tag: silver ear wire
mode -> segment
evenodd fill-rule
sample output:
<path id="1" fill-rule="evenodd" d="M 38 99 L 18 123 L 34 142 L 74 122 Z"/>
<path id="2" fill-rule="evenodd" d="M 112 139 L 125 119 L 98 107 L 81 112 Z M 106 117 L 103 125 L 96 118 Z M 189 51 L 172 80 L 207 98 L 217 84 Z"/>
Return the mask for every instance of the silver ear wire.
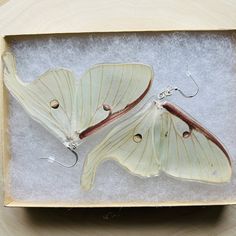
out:
<path id="1" fill-rule="evenodd" d="M 192 80 L 196 87 L 196 90 L 194 94 L 190 95 L 186 95 L 182 90 L 177 87 L 166 87 L 168 88 L 159 94 L 158 95 L 158 99 L 160 99 L 160 100 L 164 98 L 172 95 L 173 93 L 173 91 L 177 91 L 183 96 L 186 98 L 191 98 L 195 97 L 198 93 L 199 91 L 199 87 L 198 85 L 191 75 L 189 71 L 187 71 L 186 75 Z"/>
<path id="2" fill-rule="evenodd" d="M 76 148 L 83 144 L 83 142 L 78 143 L 72 142 L 74 143 L 70 142 L 66 142 L 62 143 L 75 155 L 75 162 L 71 165 L 67 165 L 59 161 L 55 160 L 55 158 L 53 157 L 44 157 L 39 159 L 45 159 L 52 163 L 54 163 L 54 162 L 60 165 L 61 166 L 68 168 L 74 167 L 78 162 L 78 155 L 75 151 Z"/>
<path id="3" fill-rule="evenodd" d="M 188 71 L 187 70 L 186 74 L 193 82 L 195 84 L 196 88 L 196 90 L 194 94 L 190 95 L 186 95 L 181 89 L 177 88 L 174 89 L 180 93 L 180 94 L 186 98 L 190 98 L 194 97 L 198 94 L 199 90 L 199 87 L 195 80 L 193 78 L 190 72 Z"/>
<path id="4" fill-rule="evenodd" d="M 41 159 L 45 159 L 52 163 L 54 163 L 54 162 L 61 166 L 68 168 L 74 167 L 77 163 L 78 161 L 78 154 L 72 149 L 68 147 L 68 148 L 75 156 L 75 162 L 71 165 L 67 165 L 59 161 L 55 160 L 56 159 L 52 157 L 48 157 L 40 158 Z"/>

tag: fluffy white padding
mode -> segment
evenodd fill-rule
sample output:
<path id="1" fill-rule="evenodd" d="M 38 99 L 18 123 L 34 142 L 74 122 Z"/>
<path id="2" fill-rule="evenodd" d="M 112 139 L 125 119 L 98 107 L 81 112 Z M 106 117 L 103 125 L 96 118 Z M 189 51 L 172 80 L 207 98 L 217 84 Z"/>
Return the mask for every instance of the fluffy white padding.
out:
<path id="1" fill-rule="evenodd" d="M 89 192 L 84 192 L 80 187 L 80 177 L 84 161 L 88 152 L 104 135 L 112 126 L 107 127 L 105 131 L 99 132 L 80 147 L 78 152 L 79 162 L 74 168 L 68 169 L 41 159 L 43 157 L 51 157 L 68 164 L 74 162 L 74 156 L 54 137 L 29 117 L 15 99 L 10 98 L 10 129 L 12 158 L 10 162 L 10 193 L 14 199 L 28 201 L 58 201 L 80 203 L 143 202 L 184 202 L 229 200 L 236 199 L 236 177 L 235 173 L 236 143 L 236 42 L 233 33 L 198 33 L 194 32 L 182 33 L 130 33 L 108 34 L 84 34 L 67 37 L 62 36 L 11 40 L 11 47 L 17 61 L 17 70 L 20 78 L 25 81 L 32 81 L 50 68 L 64 67 L 73 71 L 79 79 L 82 73 L 91 66 L 98 63 L 117 63 L 138 62 L 152 65 L 155 73 L 155 80 L 152 90 L 148 95 L 156 94 L 169 85 L 177 86 L 188 94 L 194 93 L 195 87 L 191 80 L 185 76 L 188 69 L 200 87 L 199 95 L 191 99 L 187 99 L 178 94 L 174 94 L 170 99 L 189 113 L 220 138 L 226 146 L 232 156 L 233 172 L 232 181 L 228 184 L 212 185 L 179 180 L 169 177 L 164 174 L 158 177 L 146 179 L 133 176 L 117 164 L 110 161 L 103 163 L 98 169 L 93 189 Z"/>

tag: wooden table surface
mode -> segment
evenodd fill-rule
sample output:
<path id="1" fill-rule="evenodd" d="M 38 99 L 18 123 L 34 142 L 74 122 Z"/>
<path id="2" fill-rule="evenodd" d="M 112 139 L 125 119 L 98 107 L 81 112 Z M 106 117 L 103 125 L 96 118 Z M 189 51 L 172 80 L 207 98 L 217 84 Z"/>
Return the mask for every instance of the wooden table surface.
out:
<path id="1" fill-rule="evenodd" d="M 108 31 L 114 28 L 118 30 L 128 29 L 133 30 L 150 30 L 157 29 L 161 30 L 176 29 L 223 29 L 236 28 L 236 0 L 223 1 L 219 0 L 187 0 L 160 0 L 156 1 L 146 0 L 135 1 L 131 0 L 122 1 L 112 0 L 75 1 L 55 0 L 46 1 L 24 0 L 0 0 L 0 35 L 13 34 L 61 32 L 90 31 Z M 138 236 L 143 235 L 214 235 L 236 235 L 236 206 L 190 207 L 155 208 L 124 208 L 80 209 L 55 209 L 43 208 L 39 209 L 7 208 L 2 206 L 0 210 L 0 235 L 9 236 L 29 236 L 92 235 L 120 235 Z M 158 8 L 151 7 L 154 3 Z"/>

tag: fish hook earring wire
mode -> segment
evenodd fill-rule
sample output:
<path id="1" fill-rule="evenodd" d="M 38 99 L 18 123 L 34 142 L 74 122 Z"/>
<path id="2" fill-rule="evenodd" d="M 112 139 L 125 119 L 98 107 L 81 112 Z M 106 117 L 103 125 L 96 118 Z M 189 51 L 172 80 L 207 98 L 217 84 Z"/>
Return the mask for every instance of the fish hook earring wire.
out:
<path id="1" fill-rule="evenodd" d="M 158 98 L 159 100 L 164 99 L 164 98 L 172 95 L 174 91 L 178 91 L 180 94 L 186 98 L 191 98 L 195 97 L 198 93 L 199 91 L 199 87 L 197 83 L 193 78 L 191 74 L 188 71 L 186 74 L 188 78 L 190 78 L 192 80 L 196 87 L 196 90 L 194 94 L 190 95 L 185 94 L 182 90 L 177 87 L 168 87 L 162 92 L 158 94 Z"/>
<path id="2" fill-rule="evenodd" d="M 71 165 L 67 165 L 57 160 L 54 159 L 56 158 L 50 157 L 43 157 L 39 159 L 45 159 L 52 163 L 56 163 L 61 166 L 68 168 L 71 168 L 75 166 L 78 162 L 78 154 L 74 151 L 76 148 L 77 147 L 83 143 L 80 143 L 80 144 L 71 148 L 70 147 L 66 147 L 75 155 L 75 162 Z"/>

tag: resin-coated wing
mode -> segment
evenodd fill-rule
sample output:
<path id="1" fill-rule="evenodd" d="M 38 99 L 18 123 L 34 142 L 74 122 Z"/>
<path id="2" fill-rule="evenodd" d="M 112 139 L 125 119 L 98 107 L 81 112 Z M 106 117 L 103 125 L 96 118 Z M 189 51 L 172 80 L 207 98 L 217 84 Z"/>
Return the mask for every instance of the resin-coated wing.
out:
<path id="1" fill-rule="evenodd" d="M 227 152 L 219 140 L 188 115 L 174 105 L 168 102 L 152 102 L 134 116 L 117 125 L 97 147 L 89 154 L 84 166 L 81 182 L 84 189 L 90 189 L 92 185 L 98 165 L 103 161 L 108 159 L 115 160 L 133 174 L 144 177 L 157 176 L 162 171 L 174 177 L 205 182 L 218 183 L 229 181 L 231 176 L 231 166 L 229 156 Z"/>
<path id="2" fill-rule="evenodd" d="M 70 137 L 73 133 L 71 125 L 72 123 L 72 118 L 75 94 L 75 77 L 70 71 L 62 69 L 56 70 L 50 70 L 31 83 L 24 83 L 17 77 L 15 62 L 13 55 L 9 53 L 6 53 L 3 58 L 5 63 L 4 76 L 4 82 L 6 86 L 13 95 L 31 116 L 35 120 L 45 127 L 61 140 L 65 141 L 66 137 Z"/>
<path id="3" fill-rule="evenodd" d="M 56 136 L 64 143 L 67 144 L 84 138 L 127 112 L 135 106 L 146 94 L 150 88 L 153 77 L 153 73 L 151 67 L 143 64 L 103 64 L 97 65 L 89 69 L 81 78 L 77 83 L 75 76 L 69 70 L 61 69 L 50 70 L 31 83 L 23 83 L 17 76 L 14 58 L 11 53 L 5 53 L 3 59 L 5 63 L 4 76 L 4 80 L 5 84 L 10 91 L 32 117 Z"/>

